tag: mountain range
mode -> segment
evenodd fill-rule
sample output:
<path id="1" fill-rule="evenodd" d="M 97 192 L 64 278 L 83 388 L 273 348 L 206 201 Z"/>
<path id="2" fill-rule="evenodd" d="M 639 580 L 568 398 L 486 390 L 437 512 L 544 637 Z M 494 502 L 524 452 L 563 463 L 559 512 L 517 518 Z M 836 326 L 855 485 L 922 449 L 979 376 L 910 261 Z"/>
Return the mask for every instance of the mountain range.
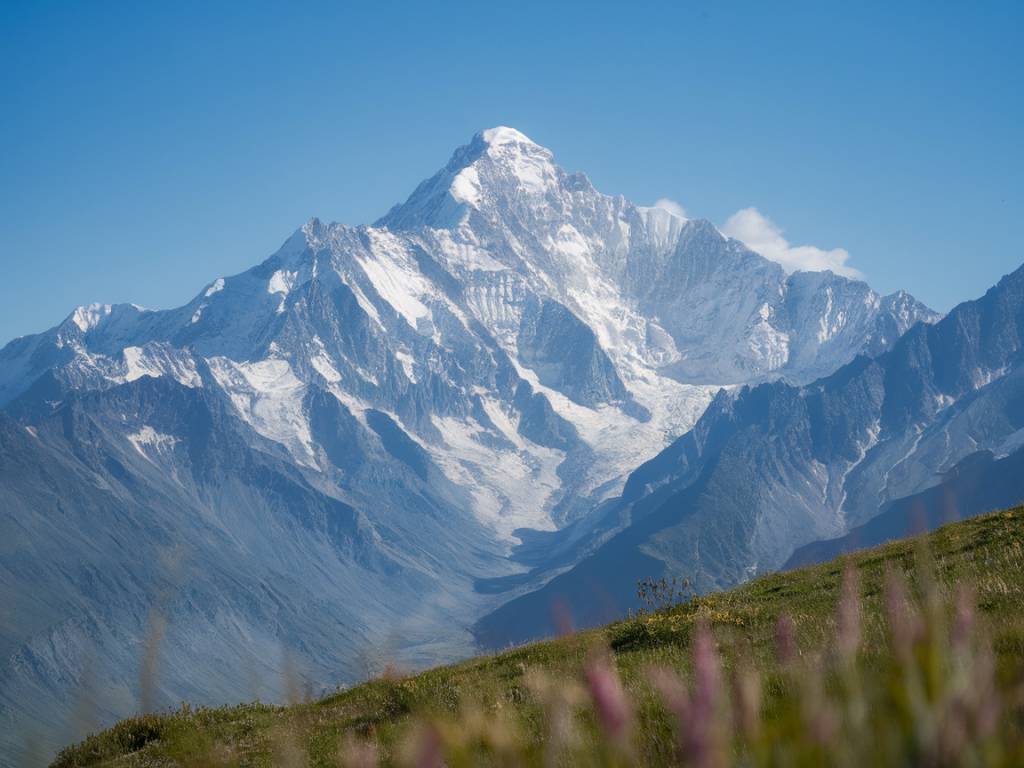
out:
<path id="1" fill-rule="evenodd" d="M 551 606 L 567 606 L 576 621 L 586 626 L 619 616 L 638 603 L 633 589 L 640 578 L 686 577 L 699 593 L 725 587 L 773 570 L 823 561 L 843 552 L 906 535 L 1024 500 L 1024 477 L 1016 470 L 1024 459 L 1024 369 L 1024 270 L 1022 266 L 978 300 L 962 303 L 936 324 L 917 323 L 881 356 L 860 356 L 833 374 L 802 387 L 779 381 L 720 392 L 693 429 L 631 474 L 620 497 L 604 505 L 605 535 L 567 571 L 533 574 L 532 581 L 550 580 L 541 588 L 510 601 L 477 623 L 477 637 L 488 647 L 550 635 L 564 618 L 552 615 Z"/>
<path id="2" fill-rule="evenodd" d="M 264 262 L 242 274 L 215 279 L 182 307 L 154 312 L 132 305 L 84 305 L 47 332 L 14 340 L 0 351 L 0 581 L 6 600 L 0 619 L 0 753 L 15 755 L 35 727 L 47 750 L 123 714 L 187 700 L 200 703 L 283 697 L 291 687 L 353 683 L 392 661 L 419 666 L 551 631 L 551 604 L 567 598 L 581 623 L 627 609 L 635 578 L 674 571 L 692 576 L 700 589 L 723 586 L 784 565 L 800 547 L 848 534 L 984 449 L 997 458 L 1016 450 L 1016 369 L 1021 317 L 1017 274 L 943 319 L 905 292 L 882 297 L 864 283 L 828 272 L 791 273 L 703 221 L 597 192 L 585 175 L 562 170 L 549 151 L 510 127 L 483 131 L 373 226 L 330 225 L 312 218 Z"/>

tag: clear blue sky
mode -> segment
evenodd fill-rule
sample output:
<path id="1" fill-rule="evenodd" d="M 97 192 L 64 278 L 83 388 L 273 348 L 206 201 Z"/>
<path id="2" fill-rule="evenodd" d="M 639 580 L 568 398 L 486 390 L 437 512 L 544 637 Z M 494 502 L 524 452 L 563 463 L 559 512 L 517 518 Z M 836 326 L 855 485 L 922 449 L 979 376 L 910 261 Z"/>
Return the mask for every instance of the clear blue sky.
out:
<path id="1" fill-rule="evenodd" d="M 736 210 L 754 206 L 782 227 L 789 242 L 849 250 L 851 264 L 883 292 L 903 286 L 941 311 L 978 293 L 1024 260 L 1016 229 L 1024 218 L 1024 3 L 672 2 L 660 3 L 323 3 L 89 3 L 4 1 L 0 12 L 0 341 L 52 326 L 80 303 L 133 301 L 154 308 L 180 305 L 216 276 L 235 273 L 262 260 L 310 216 L 352 223 L 370 222 L 445 162 L 479 128 L 511 124 L 553 150 L 560 165 L 587 173 L 599 189 L 648 204 L 664 196 L 721 225 Z"/>

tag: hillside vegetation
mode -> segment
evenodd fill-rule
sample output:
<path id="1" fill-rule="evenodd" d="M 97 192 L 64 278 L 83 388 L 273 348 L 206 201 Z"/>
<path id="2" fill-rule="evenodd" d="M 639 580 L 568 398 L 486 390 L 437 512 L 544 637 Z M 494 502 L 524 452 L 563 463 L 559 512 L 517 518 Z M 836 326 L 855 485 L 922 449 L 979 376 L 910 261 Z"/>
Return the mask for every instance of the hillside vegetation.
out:
<path id="1" fill-rule="evenodd" d="M 191 709 L 127 720 L 61 753 L 56 766 L 269 765 L 676 765 L 1024 765 L 1023 673 L 1024 669 L 1024 507 L 952 524 L 924 537 L 896 542 L 817 566 L 762 578 L 729 592 L 682 598 L 668 585 L 648 585 L 652 611 L 612 625 L 409 676 L 391 674 L 321 700 L 277 707 L 257 703 L 218 709 Z"/>

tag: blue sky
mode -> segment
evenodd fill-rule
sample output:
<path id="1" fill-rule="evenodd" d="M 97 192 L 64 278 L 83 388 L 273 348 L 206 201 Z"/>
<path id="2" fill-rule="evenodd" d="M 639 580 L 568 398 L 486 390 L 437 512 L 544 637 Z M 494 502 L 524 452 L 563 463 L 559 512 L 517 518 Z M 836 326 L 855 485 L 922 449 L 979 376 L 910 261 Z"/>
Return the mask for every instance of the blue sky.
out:
<path id="1" fill-rule="evenodd" d="M 0 6 L 0 341 L 52 326 L 81 303 L 132 301 L 155 309 L 184 303 L 212 279 L 259 263 L 309 216 L 352 223 L 371 222 L 447 161 L 451 151 L 482 127 L 512 125 L 553 150 L 561 166 L 587 172 L 598 188 L 646 204 L 666 197 L 723 227 L 740 210 L 748 213 L 732 223 L 780 251 L 779 258 L 803 258 L 785 244 L 848 251 L 847 264 L 883 292 L 903 287 L 942 311 L 981 292 L 1024 260 L 1015 229 L 1024 212 L 1022 3 L 748 3 L 730 2 L 506 4 L 458 3 L 58 3 L 5 1 Z"/>

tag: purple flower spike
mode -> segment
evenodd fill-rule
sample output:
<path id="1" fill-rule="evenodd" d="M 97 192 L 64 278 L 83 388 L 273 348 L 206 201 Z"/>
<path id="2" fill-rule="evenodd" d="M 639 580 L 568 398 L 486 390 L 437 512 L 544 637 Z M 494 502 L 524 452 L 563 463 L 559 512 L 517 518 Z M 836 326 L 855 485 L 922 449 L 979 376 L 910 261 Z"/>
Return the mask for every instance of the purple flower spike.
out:
<path id="1" fill-rule="evenodd" d="M 722 680 L 720 663 L 712 634 L 705 622 L 700 622 L 696 627 L 693 644 L 694 687 L 690 704 L 688 720 L 685 724 L 685 753 L 689 763 L 700 768 L 711 768 L 721 763 L 722 753 L 719 736 L 720 730 L 718 718 L 721 713 L 722 691 Z"/>
<path id="2" fill-rule="evenodd" d="M 628 741 L 631 729 L 632 715 L 630 705 L 617 673 L 606 653 L 599 653 L 591 657 L 586 669 L 586 678 L 589 689 L 601 727 L 613 742 L 622 743 Z"/>
<path id="3" fill-rule="evenodd" d="M 781 614 L 777 621 L 775 634 L 776 652 L 779 662 L 784 665 L 790 665 L 795 661 L 797 654 L 797 647 L 795 637 L 795 625 L 788 614 Z"/>
<path id="4" fill-rule="evenodd" d="M 844 570 L 837 616 L 837 650 L 842 658 L 848 659 L 854 656 L 859 648 L 861 631 L 860 586 L 859 577 L 854 566 L 848 565 Z"/>
<path id="5" fill-rule="evenodd" d="M 957 591 L 955 612 L 952 629 L 952 644 L 955 650 L 962 653 L 969 649 L 975 622 L 975 599 L 972 591 L 966 587 L 961 586 Z"/>

